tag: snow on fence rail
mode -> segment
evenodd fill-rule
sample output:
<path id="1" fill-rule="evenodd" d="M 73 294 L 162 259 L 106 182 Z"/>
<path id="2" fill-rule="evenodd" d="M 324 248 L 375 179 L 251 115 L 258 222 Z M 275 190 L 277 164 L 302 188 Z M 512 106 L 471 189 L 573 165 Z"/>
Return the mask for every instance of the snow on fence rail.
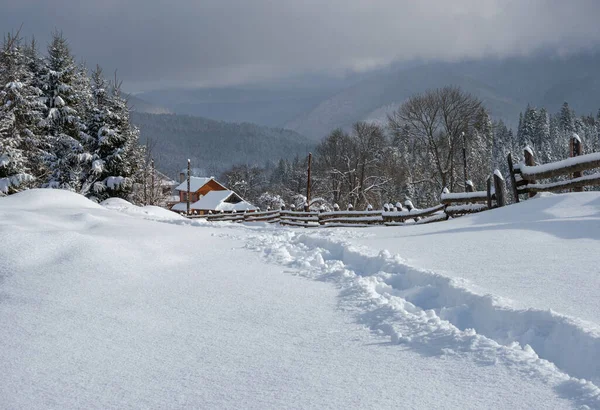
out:
<path id="1" fill-rule="evenodd" d="M 272 211 L 260 212 L 244 213 L 244 222 L 262 222 L 275 223 L 280 221 L 280 210 L 274 210 Z"/>
<path id="2" fill-rule="evenodd" d="M 208 215 L 206 218 L 207 221 L 212 221 L 214 222 L 219 221 L 242 222 L 244 221 L 244 213 L 224 213 L 222 214 L 216 214 Z"/>
<path id="3" fill-rule="evenodd" d="M 382 224 L 383 220 L 382 215 L 383 211 L 338 211 L 336 212 L 323 212 L 318 214 L 318 220 L 320 225 L 330 227 L 351 226 L 355 227 L 362 226 L 367 226 L 375 224 Z"/>
<path id="4" fill-rule="evenodd" d="M 600 153 L 593 153 L 582 155 L 582 141 L 575 133 L 570 141 L 570 158 L 542 165 L 536 165 L 533 150 L 529 147 L 524 148 L 524 161 L 514 165 L 511 152 L 507 157 L 515 201 L 519 203 L 519 194 L 527 194 L 531 197 L 539 192 L 547 192 L 569 190 L 580 192 L 587 186 L 600 186 L 600 173 L 583 176 L 582 172 L 600 168 Z M 539 184 L 538 179 L 549 179 L 566 176 L 570 176 L 570 180 L 554 181 Z"/>
<path id="5" fill-rule="evenodd" d="M 404 224 L 407 222 L 411 221 L 424 223 L 447 219 L 446 215 L 443 213 L 444 205 L 440 204 L 426 209 L 419 209 L 413 208 L 408 210 L 389 212 L 383 212 L 382 217 L 385 225 L 390 226 Z M 440 218 L 426 219 L 437 215 Z"/>
<path id="6" fill-rule="evenodd" d="M 319 223 L 318 212 L 308 212 L 292 211 L 280 210 L 280 219 L 279 223 L 282 225 L 292 226 L 311 227 L 318 227 Z"/>

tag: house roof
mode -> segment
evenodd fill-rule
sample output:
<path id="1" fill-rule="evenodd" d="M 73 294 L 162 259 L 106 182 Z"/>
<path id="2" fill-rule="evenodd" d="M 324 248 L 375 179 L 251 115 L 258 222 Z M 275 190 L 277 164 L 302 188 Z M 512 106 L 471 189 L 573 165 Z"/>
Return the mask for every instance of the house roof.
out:
<path id="1" fill-rule="evenodd" d="M 185 202 L 178 202 L 172 207 L 171 208 L 172 211 L 181 212 L 187 212 L 187 203 Z"/>
<path id="2" fill-rule="evenodd" d="M 255 210 L 256 207 L 245 201 L 233 191 L 229 190 L 223 191 L 210 191 L 193 204 L 191 205 L 191 209 L 196 210 L 227 211 L 231 211 L 235 210 L 238 211 Z M 238 200 L 236 203 L 226 202 L 234 198 Z"/>
<path id="3" fill-rule="evenodd" d="M 213 177 L 190 177 L 190 190 L 191 192 L 195 192 L 197 191 L 203 186 L 210 181 L 214 179 Z M 174 190 L 187 192 L 187 178 L 185 181 L 178 185 Z"/>

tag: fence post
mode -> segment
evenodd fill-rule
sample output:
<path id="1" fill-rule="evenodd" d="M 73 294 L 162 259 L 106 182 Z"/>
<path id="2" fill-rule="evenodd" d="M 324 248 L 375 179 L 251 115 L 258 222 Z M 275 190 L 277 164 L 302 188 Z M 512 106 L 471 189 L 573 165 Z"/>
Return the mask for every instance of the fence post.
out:
<path id="1" fill-rule="evenodd" d="M 492 182 L 492 175 L 488 176 L 486 183 L 487 183 L 487 203 L 488 209 L 492 209 L 492 194 L 491 190 Z"/>
<path id="2" fill-rule="evenodd" d="M 475 191 L 473 182 L 471 180 L 467 180 L 465 183 L 465 192 L 473 192 Z"/>
<path id="3" fill-rule="evenodd" d="M 502 207 L 506 205 L 506 183 L 500 171 L 497 168 L 494 172 L 493 177 L 494 187 L 497 207 Z"/>
<path id="4" fill-rule="evenodd" d="M 574 157 L 582 155 L 582 142 L 577 133 L 573 133 L 571 138 L 569 142 L 570 148 L 570 157 Z M 578 178 L 582 176 L 582 171 L 578 171 L 572 174 L 572 178 Z M 571 191 L 576 192 L 583 192 L 583 187 L 576 187 Z"/>
<path id="5" fill-rule="evenodd" d="M 533 150 L 528 146 L 524 148 L 524 153 L 525 165 L 528 166 L 535 166 L 535 160 Z M 535 192 L 529 192 L 528 195 L 531 199 L 534 195 L 535 197 Z M 528 180 L 528 183 L 532 183 L 534 184 L 537 182 L 534 180 Z"/>
<path id="6" fill-rule="evenodd" d="M 191 197 L 190 199 L 191 194 L 190 190 L 191 178 L 191 170 L 190 159 L 188 159 L 187 162 L 187 185 L 186 206 L 186 215 L 190 215 L 190 203 Z"/>
<path id="7" fill-rule="evenodd" d="M 507 158 L 508 165 L 511 182 L 513 193 L 515 199 L 515 203 L 519 203 L 519 199 L 515 175 L 513 162 L 512 158 L 512 154 L 509 151 Z"/>

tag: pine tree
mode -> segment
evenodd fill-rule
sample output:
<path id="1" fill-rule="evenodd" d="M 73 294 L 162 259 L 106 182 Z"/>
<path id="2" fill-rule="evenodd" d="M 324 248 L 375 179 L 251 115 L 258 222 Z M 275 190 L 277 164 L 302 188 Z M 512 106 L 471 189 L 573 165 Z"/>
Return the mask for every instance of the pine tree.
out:
<path id="1" fill-rule="evenodd" d="M 24 54 L 20 46 L 20 39 L 16 36 L 7 35 L 0 56 L 0 109 L 0 194 L 10 194 L 32 186 L 35 179 L 32 167 L 36 153 L 33 149 L 36 141 L 39 137 L 39 130 L 38 126 L 41 118 L 41 105 L 38 100 L 40 92 L 33 84 L 33 77 L 30 71 Z"/>
<path id="2" fill-rule="evenodd" d="M 575 133 L 574 113 L 569 107 L 568 103 L 564 102 L 561 108 L 559 116 L 559 128 L 560 132 L 564 135 L 571 135 L 574 131 Z"/>
<path id="3" fill-rule="evenodd" d="M 520 128 L 519 141 L 518 140 L 521 150 L 526 146 L 532 146 L 535 150 L 536 132 L 536 127 L 538 120 L 537 121 L 538 114 L 535 108 L 528 105 L 522 119 Z"/>
<path id="4" fill-rule="evenodd" d="M 81 69 L 76 65 L 72 56 L 66 39 L 59 33 L 54 33 L 52 40 L 48 48 L 48 55 L 46 60 L 47 72 L 44 77 L 44 92 L 47 107 L 46 118 L 46 130 L 52 149 L 48 159 L 51 175 L 45 186 L 70 190 L 80 192 L 91 166 L 91 155 L 86 151 L 84 146 L 89 140 L 86 132 L 84 106 L 85 90 L 80 89 L 83 81 Z"/>
<path id="5" fill-rule="evenodd" d="M 97 181 L 93 187 L 94 194 L 100 199 L 111 197 L 117 197 L 128 198 L 137 180 L 143 179 L 144 150 L 139 144 L 139 130 L 131 125 L 129 117 L 129 109 L 126 101 L 122 96 L 120 85 L 116 80 L 111 86 L 111 93 L 106 93 L 106 83 L 103 79 L 101 71 L 97 69 L 93 75 L 93 91 L 97 105 L 92 129 L 95 134 L 97 143 L 94 159 L 94 171 L 97 175 Z"/>
<path id="6" fill-rule="evenodd" d="M 554 161 L 552 142 L 550 138 L 550 124 L 548 112 L 545 108 L 541 108 L 536 117 L 534 139 L 534 147 L 542 163 L 545 163 Z"/>

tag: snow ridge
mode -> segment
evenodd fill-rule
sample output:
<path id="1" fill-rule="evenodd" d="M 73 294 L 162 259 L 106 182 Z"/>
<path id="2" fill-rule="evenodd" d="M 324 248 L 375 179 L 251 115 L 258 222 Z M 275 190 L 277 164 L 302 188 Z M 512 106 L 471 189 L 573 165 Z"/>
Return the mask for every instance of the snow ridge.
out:
<path id="1" fill-rule="evenodd" d="M 360 322 L 377 332 L 389 336 L 393 342 L 413 349 L 425 355 L 459 355 L 485 365 L 501 363 L 516 371 L 531 375 L 554 387 L 560 394 L 575 401 L 577 405 L 600 409 L 600 389 L 596 386 L 600 381 L 600 332 L 590 324 L 549 311 L 531 309 L 520 310 L 510 307 L 509 303 L 491 295 L 480 295 L 467 288 L 467 283 L 432 272 L 410 267 L 399 258 L 384 251 L 373 257 L 366 251 L 321 236 L 270 229 L 267 235 L 258 235 L 247 247 L 263 253 L 267 260 L 300 269 L 301 274 L 314 279 L 335 282 L 342 288 L 340 305 L 343 309 L 353 311 Z"/>

